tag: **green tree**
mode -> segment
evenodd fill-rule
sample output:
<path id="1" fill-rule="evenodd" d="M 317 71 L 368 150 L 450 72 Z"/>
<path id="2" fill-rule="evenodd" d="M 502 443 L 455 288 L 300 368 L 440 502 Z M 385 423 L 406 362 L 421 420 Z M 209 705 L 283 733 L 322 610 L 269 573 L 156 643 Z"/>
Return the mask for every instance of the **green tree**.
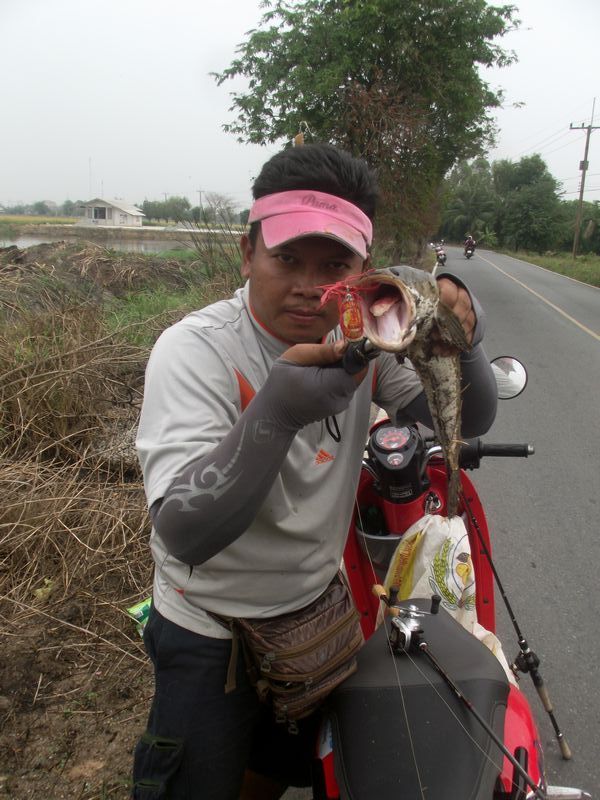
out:
<path id="1" fill-rule="evenodd" d="M 68 199 L 65 200 L 60 208 L 61 213 L 65 216 L 78 216 L 78 204 Z"/>
<path id="2" fill-rule="evenodd" d="M 445 200 L 442 215 L 441 235 L 455 241 L 463 240 L 468 232 L 478 241 L 490 245 L 496 240 L 494 228 L 497 204 L 497 199 L 493 184 L 491 167 L 485 159 L 481 158 L 471 163 L 460 163 L 452 172 L 446 182 Z"/>
<path id="3" fill-rule="evenodd" d="M 158 220 L 164 217 L 164 211 L 163 204 L 157 201 L 144 200 L 141 206 L 141 209 L 148 220 Z"/>
<path id="4" fill-rule="evenodd" d="M 49 207 L 45 201 L 38 201 L 33 204 L 32 209 L 33 214 L 42 216 L 51 214 Z"/>
<path id="5" fill-rule="evenodd" d="M 378 169 L 383 199 L 378 223 L 379 234 L 395 241 L 398 252 L 408 236 L 422 242 L 438 221 L 441 180 L 456 161 L 477 156 L 493 137 L 491 110 L 501 102 L 501 94 L 490 89 L 478 67 L 508 64 L 513 59 L 495 43 L 516 23 L 513 6 L 489 6 L 482 0 L 332 0 L 268 1 L 259 29 L 253 30 L 238 48 L 239 57 L 225 70 L 215 76 L 219 84 L 241 75 L 248 79 L 248 91 L 232 93 L 237 119 L 224 127 L 244 141 L 262 143 L 290 140 L 304 125 L 314 139 L 339 145 L 364 158 Z"/>
<path id="6" fill-rule="evenodd" d="M 555 247 L 560 239 L 562 224 L 561 202 L 558 193 L 558 183 L 548 170 L 546 164 L 537 153 L 514 163 L 508 160 L 495 162 L 492 169 L 494 185 L 499 199 L 497 218 L 497 228 L 500 244 L 515 250 L 528 249 L 540 252 Z"/>
<path id="7" fill-rule="evenodd" d="M 164 204 L 162 204 L 164 208 L 164 216 L 167 220 L 180 221 L 189 220 L 189 212 L 191 205 L 188 199 L 184 197 L 174 196 L 170 196 Z"/>
<path id="8" fill-rule="evenodd" d="M 581 229 L 581 235 L 579 243 L 579 250 L 580 254 L 593 253 L 600 254 L 600 201 L 583 202 Z M 571 200 L 561 202 L 561 220 L 559 240 L 557 246 L 559 250 L 571 252 L 572 250 L 576 220 L 577 216 L 578 200 Z"/>

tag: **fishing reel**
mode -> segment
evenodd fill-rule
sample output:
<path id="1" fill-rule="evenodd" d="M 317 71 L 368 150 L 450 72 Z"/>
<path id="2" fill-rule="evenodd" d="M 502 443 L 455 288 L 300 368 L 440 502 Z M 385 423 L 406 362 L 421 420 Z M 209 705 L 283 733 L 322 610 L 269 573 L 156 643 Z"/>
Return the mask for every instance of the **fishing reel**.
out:
<path id="1" fill-rule="evenodd" d="M 418 611 L 415 606 L 411 606 L 407 609 L 400 609 L 398 616 L 393 616 L 391 620 L 391 627 L 389 639 L 390 646 L 395 654 L 406 653 L 418 646 L 423 631 L 421 625 L 420 619 L 423 615 L 423 612 Z"/>
<path id="2" fill-rule="evenodd" d="M 394 653 L 408 653 L 412 649 L 419 649 L 423 636 L 422 621 L 425 617 L 437 614 L 441 600 L 440 595 L 433 595 L 431 599 L 431 608 L 429 612 L 420 610 L 416 605 L 411 604 L 406 607 L 392 606 L 397 613 L 392 617 L 389 641 Z"/>
<path id="3" fill-rule="evenodd" d="M 390 625 L 389 644 L 395 654 L 406 653 L 418 649 L 423 639 L 424 632 L 422 625 L 425 618 L 438 613 L 442 597 L 436 594 L 432 595 L 430 611 L 424 611 L 412 603 L 402 606 L 395 604 L 397 590 L 392 588 L 389 597 L 378 587 L 375 592 L 388 608 L 392 616 Z"/>

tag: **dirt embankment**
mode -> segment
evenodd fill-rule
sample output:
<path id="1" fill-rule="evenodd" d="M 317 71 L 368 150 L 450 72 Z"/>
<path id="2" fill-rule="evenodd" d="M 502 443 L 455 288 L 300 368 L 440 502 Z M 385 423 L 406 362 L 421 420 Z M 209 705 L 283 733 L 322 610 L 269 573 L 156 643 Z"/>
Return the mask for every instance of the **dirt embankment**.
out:
<path id="1" fill-rule="evenodd" d="M 150 670 L 139 636 L 125 609 L 150 594 L 151 562 L 148 545 L 149 526 L 140 474 L 132 447 L 143 386 L 143 372 L 152 336 L 185 311 L 181 310 L 117 330 L 107 324 L 114 301 L 161 286 L 182 293 L 190 282 L 189 266 L 134 254 L 118 257 L 99 247 L 59 244 L 0 251 L 0 583 L 0 796 L 27 800 L 124 800 L 128 797 L 132 748 L 144 727 L 152 689 Z M 139 328 L 145 333 L 142 345 L 135 336 Z"/>

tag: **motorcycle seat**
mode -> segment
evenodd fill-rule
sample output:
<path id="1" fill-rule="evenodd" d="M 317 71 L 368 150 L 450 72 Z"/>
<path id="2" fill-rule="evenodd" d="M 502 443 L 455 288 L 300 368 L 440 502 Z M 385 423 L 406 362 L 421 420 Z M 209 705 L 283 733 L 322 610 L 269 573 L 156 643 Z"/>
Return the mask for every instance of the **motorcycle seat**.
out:
<path id="1" fill-rule="evenodd" d="M 402 799 L 425 796 L 429 800 L 491 800 L 496 780 L 502 769 L 503 755 L 497 746 L 422 653 L 392 655 L 387 639 L 390 625 L 387 621 L 370 638 L 359 654 L 357 672 L 336 689 L 329 700 L 327 712 L 332 727 L 335 770 L 341 800 L 372 800 L 377 797 Z M 424 636 L 433 655 L 495 733 L 502 740 L 509 685 L 501 665 L 489 649 L 440 608 L 439 614 L 422 617 Z M 410 600 L 422 610 L 429 611 L 430 600 Z"/>

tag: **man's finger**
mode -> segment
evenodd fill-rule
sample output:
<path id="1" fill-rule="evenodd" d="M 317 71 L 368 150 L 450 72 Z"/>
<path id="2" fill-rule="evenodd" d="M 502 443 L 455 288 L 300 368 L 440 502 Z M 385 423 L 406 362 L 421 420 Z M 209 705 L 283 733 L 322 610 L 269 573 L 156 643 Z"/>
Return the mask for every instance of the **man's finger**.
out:
<path id="1" fill-rule="evenodd" d="M 284 352 L 281 357 L 286 360 L 304 366 L 324 366 L 335 363 L 341 359 L 348 343 L 342 341 L 338 341 L 334 343 L 312 344 L 299 344 L 295 345 Z"/>

